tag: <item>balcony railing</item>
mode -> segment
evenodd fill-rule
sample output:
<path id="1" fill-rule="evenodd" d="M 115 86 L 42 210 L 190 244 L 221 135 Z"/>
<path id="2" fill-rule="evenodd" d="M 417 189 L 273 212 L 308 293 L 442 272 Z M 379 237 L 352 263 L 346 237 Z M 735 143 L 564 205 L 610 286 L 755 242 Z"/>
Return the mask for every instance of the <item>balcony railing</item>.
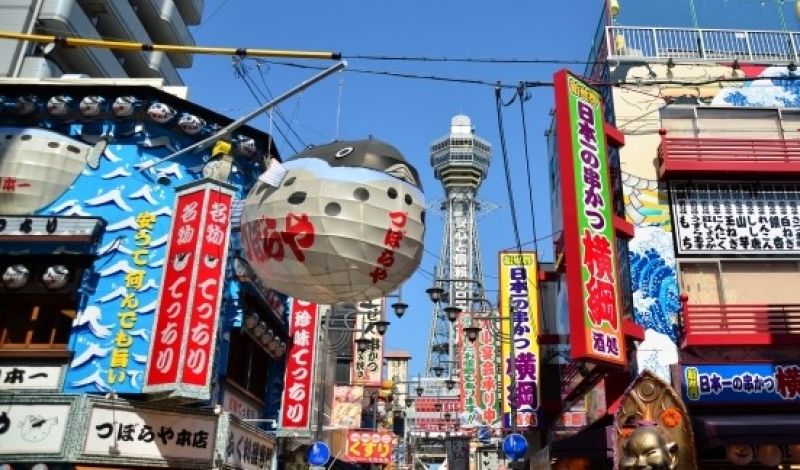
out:
<path id="1" fill-rule="evenodd" d="M 714 61 L 724 59 L 759 62 L 798 62 L 798 52 L 800 44 L 800 33 L 783 31 L 766 31 L 710 29 L 639 27 L 606 26 L 606 39 L 609 59 L 685 59 Z"/>
<path id="2" fill-rule="evenodd" d="M 800 304 L 782 305 L 744 305 L 700 305 L 684 304 L 685 345 L 689 347 L 700 346 L 762 346 L 800 344 Z"/>
<path id="3" fill-rule="evenodd" d="M 792 139 L 761 139 L 669 137 L 662 131 L 662 141 L 658 149 L 658 161 L 660 176 L 665 177 L 677 177 L 696 176 L 702 172 L 711 177 L 715 174 L 746 173 L 751 174 L 779 174 L 783 176 L 793 173 L 800 174 L 800 140 Z"/>

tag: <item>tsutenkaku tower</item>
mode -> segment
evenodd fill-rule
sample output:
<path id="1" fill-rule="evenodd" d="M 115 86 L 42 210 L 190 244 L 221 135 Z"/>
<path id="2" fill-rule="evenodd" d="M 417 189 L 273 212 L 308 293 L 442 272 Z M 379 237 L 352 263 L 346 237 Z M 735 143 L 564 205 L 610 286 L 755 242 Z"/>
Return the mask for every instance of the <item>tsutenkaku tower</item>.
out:
<path id="1" fill-rule="evenodd" d="M 457 115 L 452 118 L 449 134 L 433 142 L 431 146 L 431 163 L 436 178 L 442 183 L 445 193 L 441 208 L 445 219 L 440 259 L 436 272 L 437 280 L 451 279 L 438 284 L 444 289 L 450 305 L 459 307 L 465 312 L 471 311 L 473 306 L 478 304 L 475 300 L 483 297 L 483 274 L 477 229 L 477 216 L 481 207 L 475 196 L 488 171 L 491 148 L 489 143 L 475 134 L 469 116 Z M 452 362 L 456 360 L 456 323 L 450 323 L 441 307 L 436 304 L 432 317 L 426 371 L 428 376 L 434 376 L 432 368 L 438 366 L 446 370 L 442 377 L 447 377 Z"/>

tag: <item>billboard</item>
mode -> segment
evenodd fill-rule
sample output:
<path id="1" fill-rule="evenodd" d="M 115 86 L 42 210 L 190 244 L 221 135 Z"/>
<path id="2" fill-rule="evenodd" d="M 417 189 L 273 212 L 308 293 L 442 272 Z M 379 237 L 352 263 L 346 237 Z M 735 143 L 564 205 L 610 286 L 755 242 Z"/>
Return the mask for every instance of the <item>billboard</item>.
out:
<path id="1" fill-rule="evenodd" d="M 347 449 L 343 460 L 354 463 L 365 463 L 386 465 L 390 464 L 394 446 L 393 445 L 394 437 L 391 432 L 370 430 L 347 430 Z"/>
<path id="2" fill-rule="evenodd" d="M 360 386 L 334 386 L 333 401 L 330 422 L 330 427 L 344 429 L 353 428 L 357 428 L 361 426 L 362 404 L 364 396 L 364 388 Z"/>
<path id="3" fill-rule="evenodd" d="M 511 427 L 512 403 L 516 409 L 516 423 L 519 428 L 536 427 L 538 423 L 539 393 L 539 364 L 540 360 L 538 343 L 539 319 L 538 266 L 535 252 L 501 252 L 499 257 L 500 299 L 500 309 L 502 346 L 503 422 L 505 427 Z"/>
<path id="4" fill-rule="evenodd" d="M 229 242 L 231 209 L 234 195 L 232 188 L 217 181 L 207 180 L 185 186 L 177 191 L 173 222 L 169 236 L 165 264 L 154 322 L 155 326 L 150 351 L 143 392 L 168 392 L 173 396 L 208 399 L 210 395 L 210 384 L 223 282 Z"/>
<path id="5" fill-rule="evenodd" d="M 319 317 L 318 304 L 292 299 L 289 323 L 289 333 L 292 339 L 286 355 L 286 365 L 282 398 L 282 408 L 279 423 L 279 429 L 295 431 L 310 431 L 313 388 L 313 379 L 316 367 L 316 346 L 318 331 Z"/>
<path id="6" fill-rule="evenodd" d="M 384 299 L 380 298 L 372 301 L 356 303 L 356 330 L 362 332 L 355 335 L 361 334 L 370 341 L 366 351 L 359 351 L 356 344 L 353 345 L 353 359 L 351 378 L 351 384 L 372 387 L 380 387 L 382 382 L 383 364 L 383 338 L 377 331 L 376 327 L 370 327 L 370 323 L 383 320 L 383 313 Z"/>
<path id="7" fill-rule="evenodd" d="M 682 396 L 687 404 L 773 404 L 777 405 L 800 402 L 800 364 L 791 364 L 777 365 L 769 363 L 753 363 L 751 364 L 716 364 L 686 365 L 682 366 Z"/>
<path id="8" fill-rule="evenodd" d="M 463 411 L 460 415 L 460 423 L 462 427 L 469 428 L 484 426 L 498 427 L 500 422 L 500 408 L 502 393 L 502 384 L 500 378 L 500 358 L 498 354 L 500 347 L 499 335 L 493 332 L 498 330 L 494 320 L 490 319 L 472 318 L 468 315 L 461 315 L 459 320 L 460 326 L 457 330 L 457 341 L 459 353 L 459 361 L 463 375 L 460 381 L 461 391 L 460 398 Z M 467 339 L 463 329 L 471 324 L 480 328 L 480 332 L 476 341 L 472 343 Z"/>
<path id="9" fill-rule="evenodd" d="M 555 105 L 559 171 L 561 179 L 560 192 L 563 220 L 563 246 L 567 282 L 571 356 L 575 360 L 586 359 L 600 363 L 622 365 L 626 364 L 625 345 L 622 330 L 617 248 L 612 218 L 612 199 L 601 94 L 597 91 L 565 70 L 555 74 Z"/>

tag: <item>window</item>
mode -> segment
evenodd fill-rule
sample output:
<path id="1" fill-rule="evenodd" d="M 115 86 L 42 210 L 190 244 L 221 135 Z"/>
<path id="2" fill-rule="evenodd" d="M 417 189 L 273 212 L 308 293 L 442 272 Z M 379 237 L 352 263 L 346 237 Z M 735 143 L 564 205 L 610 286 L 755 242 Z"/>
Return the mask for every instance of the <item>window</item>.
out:
<path id="1" fill-rule="evenodd" d="M 800 262 L 779 260 L 773 261 L 738 261 L 700 262 L 684 262 L 680 263 L 682 293 L 688 296 L 690 304 L 800 304 L 800 291 L 797 287 L 800 283 Z"/>
<path id="2" fill-rule="evenodd" d="M 36 355 L 36 351 L 59 350 L 66 351 L 71 329 L 72 322 L 76 315 L 74 309 L 64 308 L 71 306 L 66 303 L 36 304 L 30 301 L 25 301 L 21 299 L 9 304 L 0 304 L 0 354 L 9 351 L 25 351 Z"/>
<path id="3" fill-rule="evenodd" d="M 260 345 L 256 344 L 247 334 L 235 330 L 230 332 L 230 343 L 226 373 L 227 379 L 233 382 L 243 390 L 248 392 L 260 402 L 265 398 L 271 359 Z"/>

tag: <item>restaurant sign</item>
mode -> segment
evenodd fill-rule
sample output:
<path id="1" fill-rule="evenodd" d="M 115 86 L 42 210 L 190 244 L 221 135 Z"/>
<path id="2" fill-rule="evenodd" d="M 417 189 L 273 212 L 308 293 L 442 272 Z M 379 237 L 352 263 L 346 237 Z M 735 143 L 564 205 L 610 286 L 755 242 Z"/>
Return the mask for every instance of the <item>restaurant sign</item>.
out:
<path id="1" fill-rule="evenodd" d="M 785 404 L 791 402 L 800 402 L 800 364 L 786 364 L 778 365 L 767 363 L 754 363 L 750 364 L 716 364 L 688 365 L 682 366 L 682 395 L 687 404 L 735 404 L 748 403 L 771 404 Z"/>

